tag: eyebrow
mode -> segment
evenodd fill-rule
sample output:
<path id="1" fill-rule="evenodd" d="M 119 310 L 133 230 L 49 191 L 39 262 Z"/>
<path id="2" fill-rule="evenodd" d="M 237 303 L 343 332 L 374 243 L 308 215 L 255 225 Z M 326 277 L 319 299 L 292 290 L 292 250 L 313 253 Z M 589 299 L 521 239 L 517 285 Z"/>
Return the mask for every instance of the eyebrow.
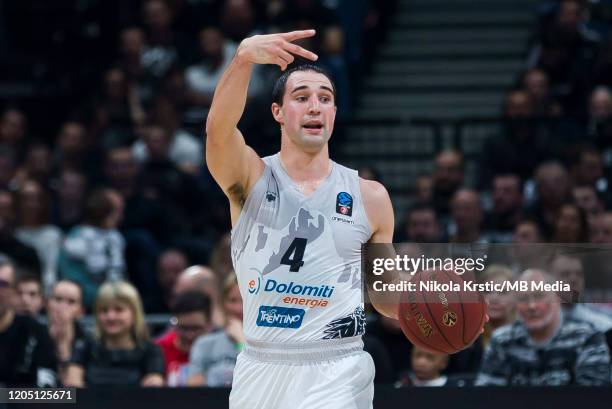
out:
<path id="1" fill-rule="evenodd" d="M 291 93 L 292 94 L 298 91 L 300 91 L 309 87 L 305 85 L 302 85 L 292 90 Z M 333 94 L 334 94 L 333 90 L 330 88 L 324 85 L 322 85 L 321 84 L 320 89 L 326 90 Z"/>

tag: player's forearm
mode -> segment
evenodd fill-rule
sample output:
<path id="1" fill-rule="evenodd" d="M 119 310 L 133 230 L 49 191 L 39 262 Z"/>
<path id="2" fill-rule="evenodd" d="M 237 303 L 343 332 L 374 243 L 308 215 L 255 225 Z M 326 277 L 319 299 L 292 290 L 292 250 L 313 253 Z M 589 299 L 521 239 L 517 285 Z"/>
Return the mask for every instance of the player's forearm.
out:
<path id="1" fill-rule="evenodd" d="M 206 126 L 206 131 L 208 139 L 224 138 L 232 134 L 238 123 L 244 111 L 246 103 L 249 83 L 251 76 L 253 64 L 242 57 L 239 49 L 231 63 L 222 76 L 216 88 L 208 116 Z"/>

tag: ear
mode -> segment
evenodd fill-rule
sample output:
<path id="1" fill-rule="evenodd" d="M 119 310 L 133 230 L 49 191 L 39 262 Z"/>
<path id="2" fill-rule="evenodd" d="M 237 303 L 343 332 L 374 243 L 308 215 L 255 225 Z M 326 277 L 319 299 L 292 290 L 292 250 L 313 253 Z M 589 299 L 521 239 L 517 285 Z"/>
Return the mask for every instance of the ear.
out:
<path id="1" fill-rule="evenodd" d="M 284 123 L 282 108 L 283 107 L 276 102 L 272 104 L 271 108 L 272 114 L 274 118 L 279 124 L 283 125 Z"/>

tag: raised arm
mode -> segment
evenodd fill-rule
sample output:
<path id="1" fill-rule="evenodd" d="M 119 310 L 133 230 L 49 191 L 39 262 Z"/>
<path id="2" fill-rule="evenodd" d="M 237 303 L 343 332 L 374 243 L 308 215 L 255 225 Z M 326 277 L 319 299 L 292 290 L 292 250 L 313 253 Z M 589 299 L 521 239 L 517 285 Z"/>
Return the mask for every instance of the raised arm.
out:
<path id="1" fill-rule="evenodd" d="M 237 126 L 245 107 L 249 82 L 251 75 L 253 64 L 277 64 L 284 71 L 293 60 L 295 54 L 311 60 L 317 60 L 317 55 L 291 42 L 315 35 L 314 29 L 284 33 L 252 36 L 242 41 L 231 63 L 222 76 L 216 88 L 206 124 L 206 159 L 210 172 L 230 200 L 233 219 L 235 214 L 234 210 L 240 210 L 252 186 L 263 172 L 264 165 L 256 153 L 247 145 Z"/>

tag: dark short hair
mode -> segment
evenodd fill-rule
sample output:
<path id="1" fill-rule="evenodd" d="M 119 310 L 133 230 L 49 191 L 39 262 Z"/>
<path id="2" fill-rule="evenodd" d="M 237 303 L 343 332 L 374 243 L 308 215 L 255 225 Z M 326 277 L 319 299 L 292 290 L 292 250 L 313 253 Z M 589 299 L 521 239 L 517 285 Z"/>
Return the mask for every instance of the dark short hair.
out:
<path id="1" fill-rule="evenodd" d="M 200 291 L 187 291 L 177 295 L 172 305 L 172 313 L 176 315 L 197 312 L 203 313 L 208 320 L 211 316 L 211 301 L 208 295 Z"/>
<path id="2" fill-rule="evenodd" d="M 291 74 L 295 72 L 300 72 L 311 71 L 322 74 L 328 78 L 332 86 L 332 88 L 334 99 L 336 98 L 336 88 L 330 74 L 326 70 L 319 66 L 311 64 L 305 63 L 306 64 L 296 65 L 291 68 L 284 71 L 276 81 L 273 90 L 272 94 L 272 98 L 273 102 L 282 105 L 283 99 L 284 94 L 286 89 L 286 83 Z"/>
<path id="3" fill-rule="evenodd" d="M 412 206 L 407 210 L 406 215 L 406 222 L 414 213 L 421 212 L 431 212 L 434 216 L 436 218 L 436 222 L 438 219 L 438 215 L 435 208 L 432 204 L 426 203 L 420 203 Z"/>
<path id="4" fill-rule="evenodd" d="M 41 291 L 42 293 L 42 283 L 40 277 L 34 274 L 25 272 L 21 274 L 17 277 L 16 284 L 17 285 L 24 283 L 32 283 L 30 282 L 36 283 Z"/>
<path id="5" fill-rule="evenodd" d="M 106 219 L 113 211 L 113 204 L 109 196 L 109 190 L 107 189 L 101 188 L 93 191 L 89 196 L 86 202 L 85 209 L 85 213 L 84 222 L 100 228 Z"/>

